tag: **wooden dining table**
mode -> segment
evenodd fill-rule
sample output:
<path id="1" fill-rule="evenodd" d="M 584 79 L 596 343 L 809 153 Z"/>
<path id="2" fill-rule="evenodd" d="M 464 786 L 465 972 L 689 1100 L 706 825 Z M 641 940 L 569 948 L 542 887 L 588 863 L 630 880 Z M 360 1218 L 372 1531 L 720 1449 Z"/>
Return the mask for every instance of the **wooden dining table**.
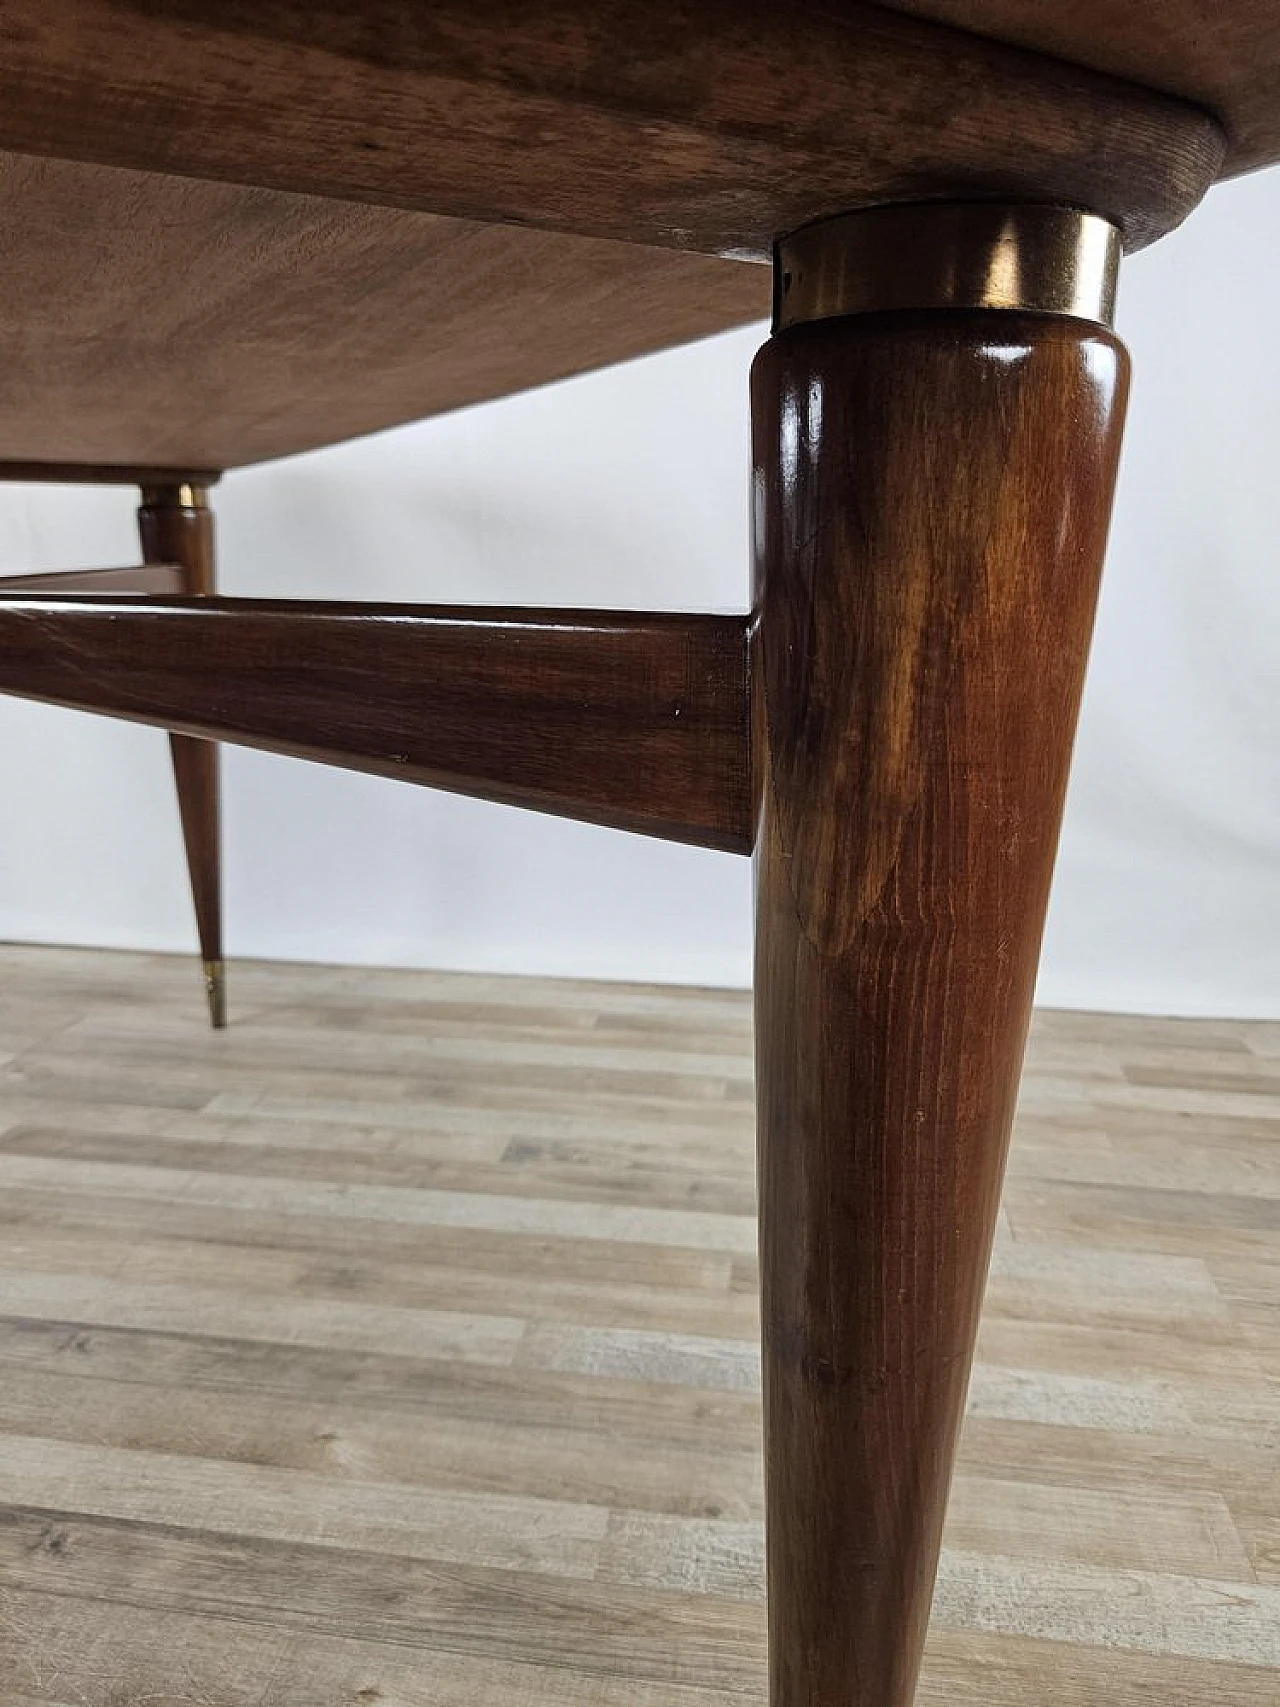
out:
<path id="1" fill-rule="evenodd" d="M 226 1022 L 219 883 L 217 742 L 235 742 L 754 858 L 757 1075 L 771 1699 L 774 1707 L 909 1707 L 919 1661 L 1000 1190 L 1117 466 L 1129 370 L 1110 325 L 1121 259 L 1179 226 L 1218 181 L 1280 160 L 1280 7 L 1265 0 L 886 0 L 532 0 L 0 0 L 0 475 L 13 480 L 120 482 L 140 488 L 140 563 L 12 577 L 0 593 L 0 691 L 168 729 L 213 1022 Z M 212 492 L 226 473 L 678 344 L 773 313 L 751 380 L 753 565 L 750 607 L 730 616 L 231 599 L 215 593 Z"/>

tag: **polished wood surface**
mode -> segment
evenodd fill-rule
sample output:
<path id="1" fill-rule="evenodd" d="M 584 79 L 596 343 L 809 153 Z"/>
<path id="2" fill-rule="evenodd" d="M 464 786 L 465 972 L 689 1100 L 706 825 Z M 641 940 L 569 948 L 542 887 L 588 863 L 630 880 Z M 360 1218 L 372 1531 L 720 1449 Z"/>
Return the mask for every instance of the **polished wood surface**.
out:
<path id="1" fill-rule="evenodd" d="M 992 1237 L 1111 501 L 1126 383 L 1125 355 L 1109 335 L 1082 322 L 1002 313 L 877 314 L 790 329 L 764 347 L 753 371 L 757 604 L 752 665 L 758 806 L 756 988 L 772 1707 L 909 1707 L 930 1605 L 947 1489 Z"/>
<path id="2" fill-rule="evenodd" d="M 877 202 L 962 195 L 1065 202 L 1114 217 L 1133 248 L 1179 223 L 1223 166 L 1237 171 L 1280 158 L 1280 13 L 1264 0 L 1095 0 L 1060 8 L 1019 0 L 896 0 L 887 5 L 623 0 L 603 10 L 572 0 L 521 9 L 491 0 L 408 8 L 393 0 L 212 8 L 174 0 L 0 2 L 0 289 L 8 306 L 0 337 L 7 386 L 0 454 L 11 462 L 226 467 L 316 447 L 679 343 L 765 314 L 768 282 L 756 267 L 777 237 L 809 220 Z"/>
<path id="3" fill-rule="evenodd" d="M 621 828 L 738 852 L 749 851 L 751 830 L 744 618 L 603 612 L 363 605 L 234 599 L 66 600 L 0 596 L 0 691 L 70 706 Z M 179 537 L 155 537 L 156 550 L 173 551 Z"/>
<path id="4" fill-rule="evenodd" d="M 1226 174 L 1245 172 L 1280 160 L 1280 11 L 1271 0 L 1073 0 L 1071 5 L 1047 5 L 1034 0 L 880 0 L 888 9 L 944 23 L 1103 71 L 1190 100 L 1216 115 L 1227 137 Z"/>
<path id="5" fill-rule="evenodd" d="M 426 8 L 391 0 L 269 0 L 210 9 L 199 0 L 10 0 L 0 11 L 0 146 L 13 151 L 242 183 L 685 250 L 767 257 L 776 236 L 805 222 L 873 202 L 955 193 L 959 186 L 1010 199 L 1063 201 L 1113 216 L 1136 246 L 1180 222 L 1219 170 L 1222 143 L 1217 124 L 1199 109 L 1138 87 L 855 1 L 613 0 L 606 8 L 576 0 L 517 6 L 506 0 L 440 0 Z"/>
<path id="6" fill-rule="evenodd" d="M 6 948 L 0 959 L 0 1698 L 10 1707 L 763 1707 L 765 1669 L 750 1004 L 748 994 L 409 972 L 244 964 L 231 1029 L 213 1037 L 192 1005 L 186 959 Z M 1273 1373 L 1280 1358 L 1280 1025 L 1042 1013 L 1033 1029 L 921 1687 L 919 1707 L 1274 1707 L 1280 1683 L 1280 1481 L 1275 1477 Z"/>
<path id="7" fill-rule="evenodd" d="M 581 372 L 769 315 L 770 277 L 764 267 L 602 241 L 569 238 L 244 188 L 0 155 L 0 294 L 8 306 L 0 321 L 0 361 L 7 380 L 0 418 L 0 458 L 21 459 L 3 478 L 120 478 L 136 483 L 205 479 L 201 472 L 309 449 Z M 41 470 L 40 462 L 111 466 Z"/>
<path id="8" fill-rule="evenodd" d="M 211 1023 L 219 1030 L 227 1023 L 223 949 L 219 754 L 217 743 L 171 732 L 170 748 Z M 174 562 L 179 565 L 181 594 L 206 597 L 216 593 L 215 523 L 203 490 L 185 484 L 150 486 L 144 490 L 137 518 L 143 554 L 148 562 Z"/>
<path id="9" fill-rule="evenodd" d="M 48 0 L 40 8 L 0 3 L 0 290 L 8 306 L 0 334 L 7 393 L 0 419 L 0 457 L 13 463 L 222 468 L 300 451 L 547 382 L 764 316 L 769 282 L 757 266 L 777 236 L 811 219 L 874 202 L 961 194 L 1069 202 L 1116 218 L 1132 248 L 1171 228 L 1192 208 L 1221 165 L 1220 111 L 1242 167 L 1280 154 L 1280 101 L 1271 102 L 1280 35 L 1269 8 L 1233 0 L 1208 20 L 1179 0 L 1167 31 L 1153 29 L 1148 3 L 1047 9 L 1019 0 L 949 0 L 965 33 L 885 7 L 800 0 L 745 9 L 726 0 L 585 8 L 579 0 L 517 10 L 484 1 L 411 11 L 389 0 L 303 6 L 292 0 L 230 11 L 137 0 Z M 1253 90 L 1247 124 L 1228 98 L 1244 68 Z M 1091 48 L 1127 82 L 1070 66 Z M 1047 59 L 983 38 L 1005 34 L 1054 53 Z M 1138 87 L 1145 82 L 1189 96 L 1196 106 Z"/>

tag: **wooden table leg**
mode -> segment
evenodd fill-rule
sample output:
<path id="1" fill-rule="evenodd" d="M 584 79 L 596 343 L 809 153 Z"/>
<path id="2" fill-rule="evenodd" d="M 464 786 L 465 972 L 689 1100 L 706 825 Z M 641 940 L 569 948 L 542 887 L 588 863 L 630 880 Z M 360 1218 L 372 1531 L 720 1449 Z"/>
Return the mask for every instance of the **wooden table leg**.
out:
<path id="1" fill-rule="evenodd" d="M 756 853 L 758 1078 L 772 1707 L 908 1707 L 915 1686 L 1000 1188 L 1109 514 L 1126 385 L 1126 355 L 1102 325 L 1054 313 L 915 305 L 929 297 L 852 283 L 854 301 L 877 311 L 792 323 L 761 350 L 753 371 L 756 615 L 752 675 L 759 828 Z M 783 247 L 779 293 L 795 285 Z"/>
<path id="2" fill-rule="evenodd" d="M 194 904 L 207 999 L 214 1028 L 226 1025 L 225 976 L 222 941 L 220 829 L 219 749 L 216 743 L 178 734 L 169 735 L 178 803 Z M 184 573 L 184 593 L 210 595 L 216 591 L 213 517 L 204 487 L 191 484 L 143 488 L 138 520 L 145 562 L 178 564 Z"/>

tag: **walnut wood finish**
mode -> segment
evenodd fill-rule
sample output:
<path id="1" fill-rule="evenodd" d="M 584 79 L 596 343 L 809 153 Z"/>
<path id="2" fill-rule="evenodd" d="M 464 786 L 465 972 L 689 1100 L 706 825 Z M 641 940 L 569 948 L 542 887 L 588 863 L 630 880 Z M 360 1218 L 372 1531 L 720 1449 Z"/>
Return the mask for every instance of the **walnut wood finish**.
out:
<path id="1" fill-rule="evenodd" d="M 1229 139 L 1224 171 L 1235 175 L 1280 159 L 1280 11 L 1271 0 L 1073 0 L 1071 5 L 1046 5 L 1036 0 L 881 0 L 889 9 L 945 23 L 1091 67 L 1194 101 L 1217 115 Z"/>
<path id="2" fill-rule="evenodd" d="M 745 625 L 742 618 L 570 611 L 322 604 L 234 599 L 44 600 L 0 598 L 0 691 L 75 707 L 672 839 L 749 852 L 750 817 Z M 153 542 L 171 552 L 180 536 L 170 531 Z"/>
<path id="3" fill-rule="evenodd" d="M 1126 381 L 1126 357 L 1111 337 L 1081 322 L 997 313 L 881 314 L 792 329 L 765 346 L 753 371 L 758 605 L 752 669 L 758 790 L 756 992 L 772 1707 L 908 1707 L 924 1636 L 948 1484 L 997 1206 L 1111 499 Z"/>
<path id="4" fill-rule="evenodd" d="M 47 592 L 57 594 L 83 593 L 92 594 L 115 593 L 180 593 L 187 590 L 185 571 L 176 564 L 158 562 L 128 567 L 44 572 L 25 575 L 0 577 L 0 594 Z"/>
<path id="5" fill-rule="evenodd" d="M 1217 173 L 1223 144 L 1216 123 L 1196 108 L 1128 83 L 855 1 L 787 0 L 744 6 L 737 0 L 616 0 L 604 7 L 579 0 L 516 6 L 508 0 L 438 0 L 428 8 L 391 0 L 265 0 L 211 7 L 203 0 L 10 0 L 0 11 L 0 147 L 21 153 L 81 160 L 718 254 L 767 256 L 776 236 L 809 220 L 886 200 L 969 193 L 1083 205 L 1113 218 L 1134 247 L 1180 222 Z"/>
<path id="6" fill-rule="evenodd" d="M 185 850 L 190 879 L 211 1024 L 218 1030 L 226 1025 L 225 977 L 222 930 L 219 753 L 216 743 L 170 732 L 170 745 Z M 138 515 L 139 535 L 147 562 L 179 564 L 182 593 L 206 597 L 216 592 L 213 513 L 203 501 L 204 493 L 185 484 L 145 487 Z M 198 495 L 200 503 L 185 501 Z"/>
<path id="7" fill-rule="evenodd" d="M 0 364 L 7 379 L 0 431 L 2 478 L 210 484 L 206 471 L 290 454 L 537 385 L 769 316 L 770 276 L 767 267 L 632 245 L 494 226 L 250 188 L 0 154 L 0 301 Z"/>

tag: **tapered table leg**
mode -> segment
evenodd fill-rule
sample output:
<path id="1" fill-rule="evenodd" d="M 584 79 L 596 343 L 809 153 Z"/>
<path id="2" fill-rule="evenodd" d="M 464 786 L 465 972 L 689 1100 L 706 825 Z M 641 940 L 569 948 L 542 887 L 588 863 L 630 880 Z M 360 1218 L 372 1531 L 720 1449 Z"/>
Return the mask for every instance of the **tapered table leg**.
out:
<path id="1" fill-rule="evenodd" d="M 222 941 L 220 829 L 219 751 L 216 743 L 172 733 L 170 740 L 175 782 L 211 1020 L 216 1029 L 226 1025 L 225 974 Z M 143 488 L 138 517 L 144 559 L 148 562 L 177 564 L 185 574 L 185 593 L 211 596 L 216 590 L 213 518 L 204 488 L 192 485 Z"/>
<path id="2" fill-rule="evenodd" d="M 756 622 L 752 676 L 758 807 L 756 984 L 772 1707 L 908 1707 L 918 1668 L 1001 1182 L 1111 501 L 1126 380 L 1126 355 L 1100 323 L 1110 305 L 1087 279 L 1064 301 L 1042 271 L 1037 210 L 1007 214 L 1007 229 L 970 255 L 965 221 L 946 208 L 913 210 L 908 240 L 866 214 L 779 250 L 779 330 L 753 367 Z M 1111 234 L 1092 230 L 1109 252 L 1076 257 L 1080 268 L 1111 276 Z M 982 306 L 1013 299 L 1035 311 Z"/>

